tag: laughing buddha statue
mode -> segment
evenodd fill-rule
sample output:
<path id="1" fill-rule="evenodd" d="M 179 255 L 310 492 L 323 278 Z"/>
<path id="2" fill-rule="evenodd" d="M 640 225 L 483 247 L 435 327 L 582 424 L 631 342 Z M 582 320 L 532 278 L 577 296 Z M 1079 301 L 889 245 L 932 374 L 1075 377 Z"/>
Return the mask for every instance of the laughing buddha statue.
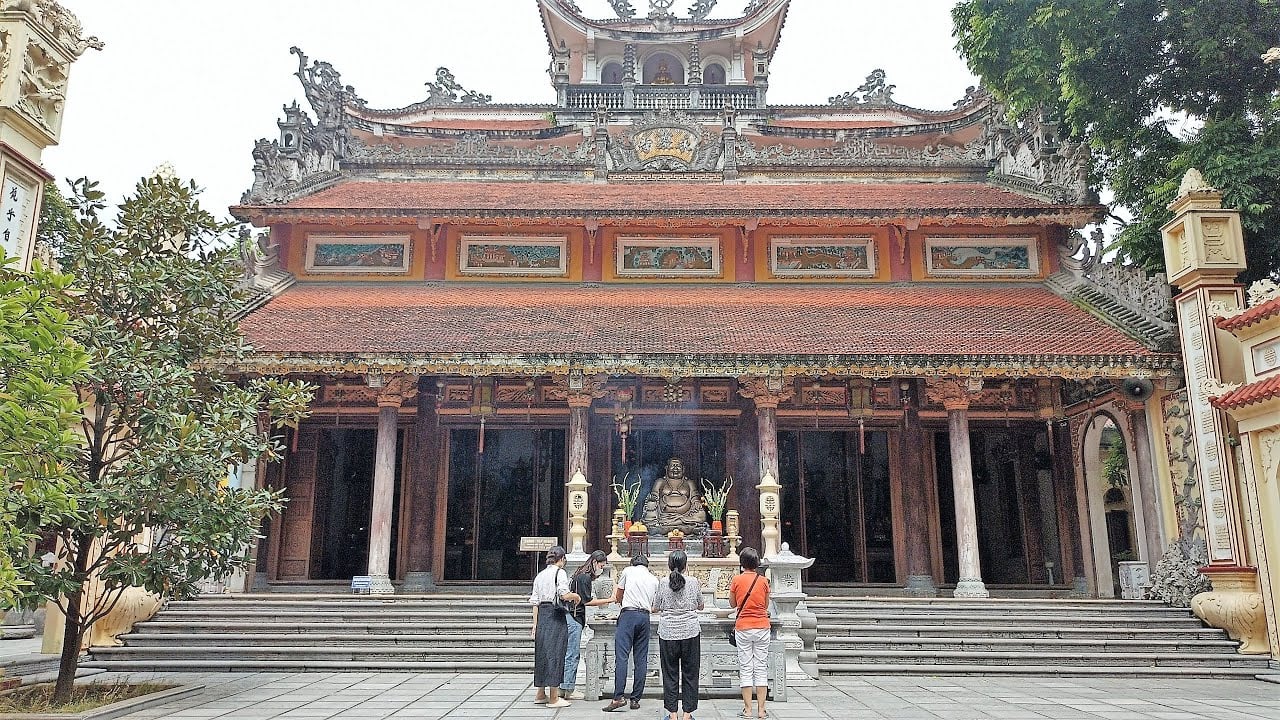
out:
<path id="1" fill-rule="evenodd" d="M 697 483 L 686 475 L 683 463 L 679 458 L 671 458 L 668 462 L 665 475 L 657 480 L 645 502 L 644 521 L 651 533 L 664 535 L 677 528 L 687 535 L 700 535 L 705 526 L 706 517 Z"/>

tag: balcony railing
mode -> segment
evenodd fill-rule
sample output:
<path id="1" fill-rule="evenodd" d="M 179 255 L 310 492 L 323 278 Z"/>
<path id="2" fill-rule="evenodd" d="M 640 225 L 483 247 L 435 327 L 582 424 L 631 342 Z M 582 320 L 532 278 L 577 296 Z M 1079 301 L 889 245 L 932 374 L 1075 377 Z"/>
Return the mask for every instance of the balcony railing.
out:
<path id="1" fill-rule="evenodd" d="M 595 110 L 601 108 L 608 110 L 652 110 L 664 108 L 683 109 L 722 110 L 728 103 L 737 109 L 753 109 L 757 107 L 757 89 L 749 86 L 697 85 L 634 85 L 629 97 L 624 85 L 579 85 L 566 88 L 566 105 L 571 110 Z"/>

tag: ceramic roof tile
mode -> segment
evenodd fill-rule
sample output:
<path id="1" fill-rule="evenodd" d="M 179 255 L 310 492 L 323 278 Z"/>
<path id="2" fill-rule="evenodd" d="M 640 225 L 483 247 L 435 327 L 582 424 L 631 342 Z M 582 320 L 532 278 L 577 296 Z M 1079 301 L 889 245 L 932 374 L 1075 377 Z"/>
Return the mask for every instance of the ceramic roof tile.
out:
<path id="1" fill-rule="evenodd" d="M 1211 402 L 1214 406 L 1224 410 L 1233 410 L 1280 396 L 1280 375 L 1274 375 L 1268 378 L 1250 383 L 1215 398 L 1211 398 Z"/>
<path id="2" fill-rule="evenodd" d="M 1224 318 L 1218 318 L 1214 323 L 1221 329 L 1232 332 L 1246 328 L 1261 321 L 1280 314 L 1280 297 L 1256 305 L 1237 315 Z"/>
<path id="3" fill-rule="evenodd" d="M 241 328 L 258 351 L 272 353 L 390 353 L 635 354 L 680 353 L 751 355 L 927 355 L 1149 357 L 1153 352 L 1038 284 L 923 284 L 900 286 L 575 285 L 458 283 L 447 284 L 299 283 L 244 319 Z"/>

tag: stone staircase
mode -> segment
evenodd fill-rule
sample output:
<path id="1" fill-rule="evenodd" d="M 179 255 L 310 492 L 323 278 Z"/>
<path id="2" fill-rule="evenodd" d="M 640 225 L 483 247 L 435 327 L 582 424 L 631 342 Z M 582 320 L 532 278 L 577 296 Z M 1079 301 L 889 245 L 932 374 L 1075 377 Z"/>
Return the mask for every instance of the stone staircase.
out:
<path id="1" fill-rule="evenodd" d="M 1091 600 L 982 600 L 815 597 L 807 605 L 819 618 L 818 664 L 821 674 L 1118 675 L 1198 677 L 1250 677 L 1269 672 L 1266 656 L 1243 656 L 1221 630 L 1205 628 L 1190 612 L 1147 602 Z M 532 669 L 531 613 L 523 595 L 458 593 L 383 597 L 312 594 L 223 595 L 169 603 L 162 612 L 122 638 L 125 646 L 93 648 L 83 667 L 135 671 L 265 671 L 288 672 L 358 670 L 531 673 Z"/>
<path id="2" fill-rule="evenodd" d="M 172 601 L 152 620 L 138 624 L 132 633 L 122 637 L 124 647 L 92 647 L 88 667 L 127 671 L 280 672 L 379 670 L 451 672 L 532 672 L 531 610 L 525 601 L 528 595 L 442 594 L 385 597 L 310 594 L 300 595 L 269 594 L 265 595 L 221 595 L 189 601 Z"/>
<path id="3" fill-rule="evenodd" d="M 1190 611 L 1168 607 L 1160 603 L 1110 600 L 1066 600 L 998 599 L 984 600 L 811 597 L 807 607 L 818 617 L 817 664 L 821 674 L 1032 675 L 1113 675 L 1162 677 L 1249 677 L 1269 672 L 1267 656 L 1238 655 L 1237 646 L 1223 631 L 1206 627 Z"/>

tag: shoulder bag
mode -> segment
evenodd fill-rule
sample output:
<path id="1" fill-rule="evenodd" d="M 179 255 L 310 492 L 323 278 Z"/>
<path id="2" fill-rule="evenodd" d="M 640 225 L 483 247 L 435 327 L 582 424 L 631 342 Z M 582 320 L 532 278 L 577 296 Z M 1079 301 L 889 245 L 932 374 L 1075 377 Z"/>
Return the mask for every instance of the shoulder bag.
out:
<path id="1" fill-rule="evenodd" d="M 753 580 L 747 592 L 738 606 L 734 614 L 735 617 L 740 614 L 756 584 L 760 577 L 759 573 L 756 573 L 756 577 Z M 730 626 L 727 630 L 727 639 L 730 645 L 736 647 L 736 621 L 735 624 Z"/>
<path id="2" fill-rule="evenodd" d="M 552 605 L 554 609 L 568 613 L 572 613 L 574 604 L 563 599 L 558 590 L 558 579 L 561 573 L 566 571 L 560 570 L 556 577 L 557 581 L 552 600 Z M 572 586 L 569 590 L 572 591 Z"/>

